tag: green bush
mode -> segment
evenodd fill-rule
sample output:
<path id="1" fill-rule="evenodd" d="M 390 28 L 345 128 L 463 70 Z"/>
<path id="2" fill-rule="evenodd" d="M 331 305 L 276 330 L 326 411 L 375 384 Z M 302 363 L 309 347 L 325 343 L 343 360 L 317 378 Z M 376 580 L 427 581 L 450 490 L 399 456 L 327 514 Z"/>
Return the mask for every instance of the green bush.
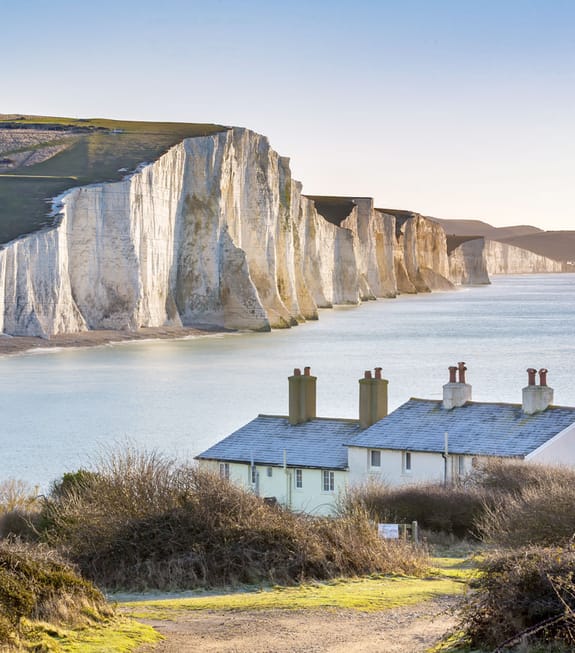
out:
<path id="1" fill-rule="evenodd" d="M 461 617 L 460 628 L 464 633 L 468 646 L 491 650 L 496 647 L 511 646 L 524 642 L 566 645 L 568 651 L 575 641 L 575 552 L 572 548 L 533 548 L 492 553 L 479 563 L 479 573 L 472 585 L 474 591 L 468 593 L 460 612 Z"/>
<path id="2" fill-rule="evenodd" d="M 91 619 L 105 619 L 112 615 L 112 611 L 99 591 L 89 582 L 83 579 L 51 549 L 37 545 L 33 546 L 13 541 L 3 540 L 0 544 L 0 646 L 17 644 L 23 619 L 46 621 L 55 624 L 75 625 Z"/>
<path id="3" fill-rule="evenodd" d="M 426 566 L 426 554 L 406 544 L 394 545 L 381 540 L 363 512 L 357 511 L 341 519 L 319 519 L 266 505 L 259 497 L 196 467 L 180 466 L 156 453 L 144 453 L 129 449 L 111 454 L 101 462 L 89 483 L 82 486 L 81 490 L 53 496 L 46 504 L 47 539 L 65 551 L 87 577 L 110 589 L 170 589 L 245 583 L 291 583 L 306 579 L 323 579 L 337 576 L 373 573 L 420 573 Z"/>

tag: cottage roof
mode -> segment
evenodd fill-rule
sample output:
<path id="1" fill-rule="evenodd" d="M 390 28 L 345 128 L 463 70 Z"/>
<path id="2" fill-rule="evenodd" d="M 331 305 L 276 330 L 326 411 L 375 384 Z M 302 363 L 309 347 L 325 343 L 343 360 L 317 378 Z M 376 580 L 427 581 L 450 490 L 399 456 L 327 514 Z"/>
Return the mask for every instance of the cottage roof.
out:
<path id="1" fill-rule="evenodd" d="M 524 457 L 533 452 L 550 439 L 575 422 L 575 408 L 551 406 L 544 411 L 530 415 L 524 413 L 520 404 L 470 402 L 450 410 L 443 409 L 441 401 L 412 398 L 386 417 L 364 431 L 347 445 L 359 447 L 430 452 L 444 452 L 445 431 L 448 435 L 449 454 Z"/>
<path id="2" fill-rule="evenodd" d="M 352 440 L 360 431 L 358 420 L 322 418 L 317 418 L 295 425 L 290 425 L 287 417 L 281 416 L 260 415 L 253 420 L 197 456 L 197 459 L 261 464 L 268 465 L 283 465 L 285 450 L 287 463 L 291 467 L 324 468 L 344 470 L 348 467 L 346 443 Z"/>

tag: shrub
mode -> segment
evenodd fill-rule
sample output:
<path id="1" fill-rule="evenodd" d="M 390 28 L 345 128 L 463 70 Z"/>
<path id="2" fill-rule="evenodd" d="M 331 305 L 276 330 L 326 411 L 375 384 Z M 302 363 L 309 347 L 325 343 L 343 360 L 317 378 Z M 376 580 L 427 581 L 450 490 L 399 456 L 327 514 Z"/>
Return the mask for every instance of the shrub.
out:
<path id="1" fill-rule="evenodd" d="M 477 528 L 484 541 L 506 547 L 536 545 L 550 546 L 567 544 L 573 537 L 575 530 L 575 473 L 565 468 L 544 467 L 539 465 L 516 464 L 505 467 L 502 471 L 508 470 L 507 481 L 508 487 L 513 488 L 502 500 L 486 506 L 484 513 L 477 521 Z M 495 478 L 490 474 L 489 479 Z"/>
<path id="2" fill-rule="evenodd" d="M 572 646 L 575 641 L 575 578 L 575 550 L 571 549 L 533 547 L 516 551 L 496 552 L 489 555 L 479 564 L 480 573 L 473 583 L 474 591 L 468 594 L 461 609 L 461 628 L 471 646 L 491 649 L 495 647 L 511 646 L 530 639 L 532 643 L 562 643 Z"/>
<path id="3" fill-rule="evenodd" d="M 50 622 L 57 625 L 75 625 L 91 619 L 104 619 L 112 615 L 112 610 L 107 604 L 102 594 L 90 583 L 83 579 L 53 551 L 38 545 L 32 546 L 13 541 L 2 541 L 0 545 L 0 646 L 17 643 L 23 618 Z"/>
<path id="4" fill-rule="evenodd" d="M 0 482 L 0 514 L 17 510 L 28 510 L 37 503 L 37 491 L 30 486 L 27 482 L 17 479 L 10 478 Z"/>
<path id="5" fill-rule="evenodd" d="M 341 509 L 344 514 L 359 507 L 365 510 L 371 519 L 380 522 L 409 523 L 415 520 L 422 529 L 456 535 L 459 539 L 475 535 L 475 520 L 483 513 L 486 494 L 476 487 L 450 486 L 446 487 L 438 484 L 412 485 L 392 488 L 379 483 L 372 482 L 365 485 L 352 488 L 344 499 Z"/>
<path id="6" fill-rule="evenodd" d="M 305 578 L 323 579 L 336 576 L 394 572 L 416 574 L 426 567 L 426 556 L 408 545 L 393 546 L 379 539 L 364 513 L 357 511 L 340 520 L 314 518 L 267 505 L 258 497 L 210 473 L 195 467 L 180 466 L 156 453 L 143 453 L 129 449 L 122 452 L 115 452 L 100 465 L 89 482 L 78 491 L 68 492 L 50 499 L 46 506 L 49 540 L 63 548 L 87 577 L 110 589 L 170 589 L 243 583 L 293 583 Z"/>

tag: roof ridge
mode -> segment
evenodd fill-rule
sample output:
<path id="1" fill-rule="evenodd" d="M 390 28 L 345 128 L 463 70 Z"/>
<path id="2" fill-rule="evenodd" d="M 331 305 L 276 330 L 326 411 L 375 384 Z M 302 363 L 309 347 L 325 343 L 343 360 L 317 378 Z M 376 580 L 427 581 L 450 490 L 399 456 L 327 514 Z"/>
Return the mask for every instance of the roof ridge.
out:
<path id="1" fill-rule="evenodd" d="M 317 421 L 337 421 L 342 422 L 355 423 L 359 424 L 359 419 L 354 418 L 332 417 L 316 417 L 301 423 Z M 258 414 L 258 417 L 265 417 L 283 419 L 289 419 L 289 415 L 280 415 L 262 414 Z"/>

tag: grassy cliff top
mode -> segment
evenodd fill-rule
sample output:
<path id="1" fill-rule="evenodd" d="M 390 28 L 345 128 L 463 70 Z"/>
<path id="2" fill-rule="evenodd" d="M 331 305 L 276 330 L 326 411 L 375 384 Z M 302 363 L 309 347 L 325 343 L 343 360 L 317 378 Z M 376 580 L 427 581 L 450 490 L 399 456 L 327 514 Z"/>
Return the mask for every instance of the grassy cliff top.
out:
<path id="1" fill-rule="evenodd" d="M 186 138 L 210 135 L 229 129 L 225 126 L 213 124 L 122 121 L 96 118 L 80 119 L 61 117 L 10 115 L 0 114 L 0 245 L 21 235 L 35 231 L 50 224 L 51 199 L 70 188 L 95 183 L 118 181 L 142 163 L 156 160 L 171 147 Z"/>

